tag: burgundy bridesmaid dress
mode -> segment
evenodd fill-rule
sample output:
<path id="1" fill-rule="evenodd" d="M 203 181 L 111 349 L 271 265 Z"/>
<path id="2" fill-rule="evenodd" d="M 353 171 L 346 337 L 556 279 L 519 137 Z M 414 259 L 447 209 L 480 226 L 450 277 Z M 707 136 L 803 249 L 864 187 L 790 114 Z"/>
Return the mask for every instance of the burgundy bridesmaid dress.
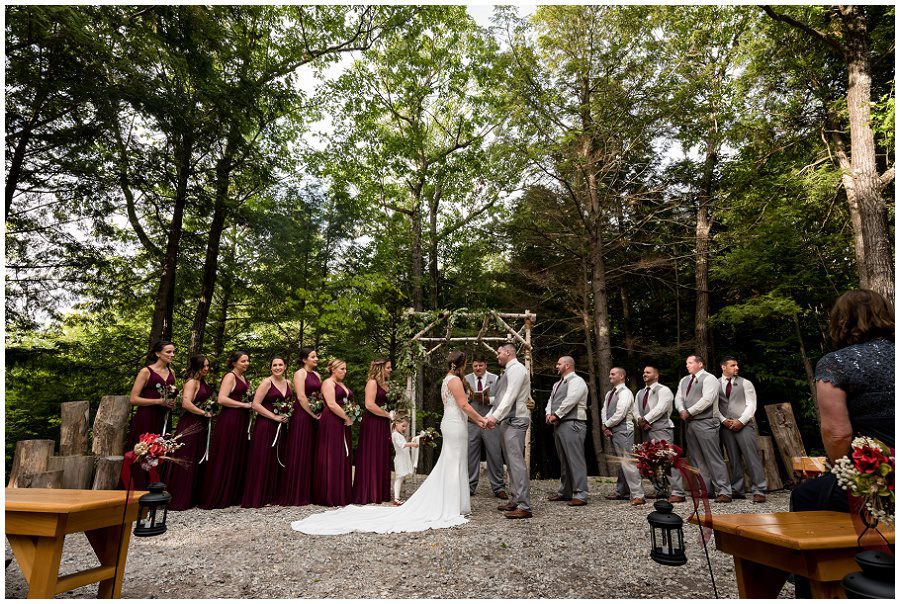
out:
<path id="1" fill-rule="evenodd" d="M 240 504 L 242 496 L 248 445 L 247 432 L 250 414 L 250 409 L 223 406 L 216 419 L 211 440 L 209 458 L 205 468 L 199 508 L 208 509 L 218 509 Z M 239 402 L 249 389 L 249 383 L 236 375 L 235 386 L 228 397 Z"/>
<path id="2" fill-rule="evenodd" d="M 199 500 L 199 492 L 202 481 L 202 472 L 206 464 L 198 464 L 206 449 L 207 435 L 210 419 L 183 409 L 176 431 L 176 437 L 191 429 L 192 433 L 178 439 L 182 445 L 171 457 L 188 463 L 168 463 L 168 475 L 164 480 L 172 497 L 168 509 L 175 511 L 183 511 L 196 505 Z M 197 406 L 204 404 L 213 393 L 211 387 L 203 381 L 201 381 L 193 403 Z"/>
<path id="3" fill-rule="evenodd" d="M 280 476 L 283 469 L 278 461 L 279 451 L 283 450 L 286 437 L 285 429 L 288 424 L 282 424 L 279 432 L 279 423 L 258 414 L 256 419 L 248 454 L 246 474 L 241 507 L 248 508 L 258 508 L 275 502 Z M 273 411 L 274 403 L 279 400 L 292 400 L 294 396 L 289 383 L 286 383 L 286 391 L 283 395 L 272 382 L 260 404 L 269 411 Z"/>
<path id="4" fill-rule="evenodd" d="M 318 422 L 305 412 L 299 402 L 295 402 L 293 415 L 289 423 L 283 458 L 286 468 L 283 472 L 277 504 L 289 506 L 303 506 L 311 503 L 311 497 L 315 451 L 315 442 Z M 304 384 L 304 391 L 308 399 L 315 393 L 321 391 L 321 379 L 313 372 L 307 372 Z"/>
<path id="5" fill-rule="evenodd" d="M 384 417 L 380 417 L 366 410 L 362 417 L 356 454 L 356 468 L 352 492 L 352 503 L 357 504 L 379 503 L 391 500 L 390 485 L 392 443 L 391 438 L 391 419 Z M 380 408 L 387 404 L 387 393 L 379 384 L 376 391 L 375 402 Z"/>
<path id="6" fill-rule="evenodd" d="M 317 504 L 327 506 L 345 506 L 350 503 L 352 487 L 352 467 L 350 454 L 352 453 L 352 434 L 350 426 L 345 426 L 343 420 L 332 412 L 326 404 L 323 410 L 319 424 L 313 480 L 312 501 Z M 335 384 L 335 396 L 338 403 L 349 395 L 349 390 L 339 384 Z"/>
<path id="7" fill-rule="evenodd" d="M 133 450 L 134 445 L 139 441 L 142 434 L 149 433 L 160 434 L 163 429 L 166 414 L 169 410 L 163 405 L 138 405 L 132 418 L 130 431 L 126 443 L 125 452 Z M 150 373 L 149 379 L 139 394 L 140 397 L 150 399 L 163 399 L 157 387 L 158 384 L 167 387 L 175 384 L 175 374 L 170 368 L 168 376 L 165 380 L 149 366 L 146 366 Z M 132 472 L 133 481 L 132 488 L 136 490 L 145 490 L 150 482 L 149 474 L 137 465 Z M 157 469 L 162 477 L 164 475 L 166 462 L 161 462 Z M 172 425 L 172 417 L 170 416 L 168 426 L 169 430 Z M 123 485 L 126 489 L 128 485 Z"/>

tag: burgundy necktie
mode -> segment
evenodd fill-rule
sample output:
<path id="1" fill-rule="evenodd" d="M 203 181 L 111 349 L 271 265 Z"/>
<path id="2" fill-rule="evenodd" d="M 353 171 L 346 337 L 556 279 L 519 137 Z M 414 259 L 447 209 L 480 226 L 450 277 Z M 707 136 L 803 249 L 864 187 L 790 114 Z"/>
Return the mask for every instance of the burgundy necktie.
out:
<path id="1" fill-rule="evenodd" d="M 646 415 L 647 409 L 648 398 L 650 393 L 650 387 L 646 388 L 642 403 L 642 415 Z"/>
<path id="2" fill-rule="evenodd" d="M 726 399 L 730 399 L 730 395 L 732 391 L 732 387 L 731 378 L 728 378 L 726 387 L 725 392 Z"/>
<path id="3" fill-rule="evenodd" d="M 691 388 L 695 380 L 695 378 L 696 377 L 692 376 L 687 388 L 687 390 L 685 396 L 689 395 L 691 390 Z"/>
<path id="4" fill-rule="evenodd" d="M 615 393 L 615 389 L 614 389 L 609 392 L 606 403 L 606 407 L 608 408 L 612 400 L 613 394 Z"/>
<path id="5" fill-rule="evenodd" d="M 483 388 L 482 382 L 482 378 L 478 376 L 477 381 L 477 390 L 478 392 L 482 392 Z"/>

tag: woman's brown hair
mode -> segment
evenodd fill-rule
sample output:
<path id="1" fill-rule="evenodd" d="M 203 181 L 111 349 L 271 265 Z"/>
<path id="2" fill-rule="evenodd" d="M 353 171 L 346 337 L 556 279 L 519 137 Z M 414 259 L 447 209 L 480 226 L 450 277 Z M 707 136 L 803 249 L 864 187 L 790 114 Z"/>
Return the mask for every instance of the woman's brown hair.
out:
<path id="1" fill-rule="evenodd" d="M 383 357 L 379 357 L 371 362 L 368 374 L 368 380 L 375 380 L 378 385 L 387 390 L 385 371 L 386 364 L 390 362 L 390 359 Z"/>
<path id="2" fill-rule="evenodd" d="M 834 347 L 841 348 L 879 338 L 893 339 L 895 327 L 894 320 L 894 311 L 891 303 L 880 294 L 872 290 L 864 289 L 855 289 L 842 294 L 835 302 L 831 310 L 829 331 Z"/>

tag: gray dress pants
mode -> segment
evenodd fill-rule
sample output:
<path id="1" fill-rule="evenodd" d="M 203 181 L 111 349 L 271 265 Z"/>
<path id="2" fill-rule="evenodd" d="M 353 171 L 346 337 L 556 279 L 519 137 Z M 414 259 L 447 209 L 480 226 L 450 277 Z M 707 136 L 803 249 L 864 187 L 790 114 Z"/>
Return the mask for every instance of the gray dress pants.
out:
<path id="1" fill-rule="evenodd" d="M 641 476 L 631 456 L 634 443 L 634 433 L 632 429 L 618 431 L 613 430 L 612 442 L 616 455 L 622 459 L 618 473 L 615 494 L 620 497 L 644 498 Z"/>
<path id="2" fill-rule="evenodd" d="M 561 474 L 559 496 L 569 499 L 577 498 L 586 501 L 588 494 L 587 475 L 585 455 L 586 421 L 580 420 L 559 421 L 554 428 L 554 439 L 558 456 L 560 461 L 560 470 Z"/>
<path id="3" fill-rule="evenodd" d="M 704 419 L 693 419 L 687 422 L 686 431 L 686 454 L 692 464 L 698 469 L 706 484 L 710 497 L 717 495 L 731 496 L 731 486 L 726 465 L 722 453 L 719 435 L 719 420 L 713 417 Z M 682 484 L 677 484 L 673 490 L 673 494 L 683 495 Z"/>
<path id="4" fill-rule="evenodd" d="M 650 440 L 665 440 L 669 443 L 674 444 L 674 427 L 665 427 L 659 428 L 651 427 L 651 431 L 642 431 L 642 442 L 646 442 Z M 679 495 L 683 496 L 683 488 L 679 469 L 672 468 L 669 475 L 669 482 L 670 490 Z M 654 494 L 659 497 L 665 494 L 658 491 Z"/>
<path id="5" fill-rule="evenodd" d="M 485 451 L 489 481 L 492 492 L 496 494 L 504 489 L 504 476 L 501 437 L 499 429 L 483 429 L 469 420 L 468 425 L 468 462 L 470 495 L 475 493 L 479 481 L 482 446 Z M 492 408 L 488 405 L 473 403 L 472 407 L 484 417 Z"/>
<path id="6" fill-rule="evenodd" d="M 750 479 L 753 483 L 750 487 L 752 494 L 764 494 L 767 486 L 764 471 L 758 450 L 757 433 L 755 424 L 751 422 L 743 427 L 740 431 L 734 432 L 723 425 L 720 429 L 720 436 L 728 455 L 731 472 L 731 484 L 732 492 L 736 495 L 744 495 L 744 475 L 742 461 L 746 462 Z"/>
<path id="7" fill-rule="evenodd" d="M 501 437 L 503 453 L 505 457 L 509 473 L 509 502 L 515 504 L 518 509 L 531 511 L 530 500 L 530 490 L 529 471 L 524 461 L 525 436 L 531 420 L 526 417 L 521 418 L 513 417 L 504 419 L 498 424 Z"/>

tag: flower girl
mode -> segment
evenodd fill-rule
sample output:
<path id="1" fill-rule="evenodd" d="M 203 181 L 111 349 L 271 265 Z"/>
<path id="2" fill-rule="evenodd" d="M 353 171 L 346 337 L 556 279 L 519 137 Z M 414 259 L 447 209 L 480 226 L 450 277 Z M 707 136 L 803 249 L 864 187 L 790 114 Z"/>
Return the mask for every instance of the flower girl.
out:
<path id="1" fill-rule="evenodd" d="M 395 476 L 393 484 L 394 505 L 400 505 L 403 503 L 400 498 L 403 480 L 414 472 L 414 465 L 410 453 L 410 448 L 416 448 L 419 446 L 415 439 L 411 442 L 407 442 L 404 434 L 408 427 L 408 422 L 406 418 L 395 418 L 393 422 L 392 440 L 395 451 L 394 464 Z"/>

